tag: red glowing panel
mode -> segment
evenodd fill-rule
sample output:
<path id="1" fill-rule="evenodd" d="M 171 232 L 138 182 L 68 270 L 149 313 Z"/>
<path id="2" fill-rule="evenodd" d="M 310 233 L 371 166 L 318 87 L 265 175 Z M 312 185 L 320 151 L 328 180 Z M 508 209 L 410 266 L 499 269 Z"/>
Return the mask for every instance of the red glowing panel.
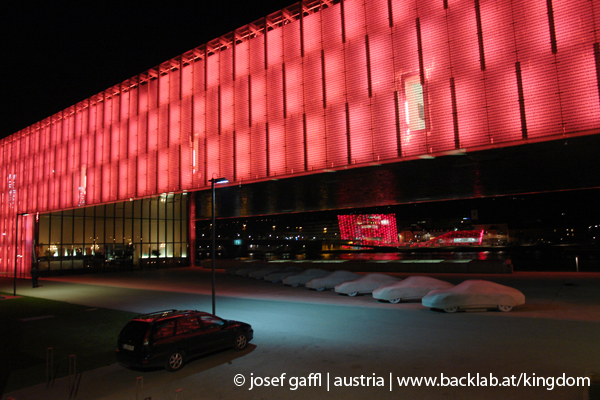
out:
<path id="1" fill-rule="evenodd" d="M 593 2 L 561 1 L 554 0 L 553 4 L 556 32 L 557 50 L 557 66 L 561 92 L 561 107 L 564 125 L 567 132 L 580 131 L 597 128 L 600 104 L 598 100 L 598 90 L 597 85 L 588 84 L 596 80 L 596 68 L 593 48 L 586 39 L 588 32 L 593 32 L 595 28 L 592 10 Z"/>
<path id="2" fill-rule="evenodd" d="M 361 214 L 359 215 L 338 215 L 341 239 L 355 242 L 358 244 L 365 244 L 383 246 L 394 246 L 399 244 L 396 219 L 395 214 Z"/>
<path id="3" fill-rule="evenodd" d="M 169 154 L 171 149 L 164 149 L 158 152 L 158 169 L 160 172 L 158 175 L 158 189 L 157 187 L 158 192 L 162 193 L 170 191 L 169 184 L 169 172 L 170 174 L 169 165 Z"/>
<path id="4" fill-rule="evenodd" d="M 255 178 L 267 176 L 267 140 L 266 127 L 264 123 L 253 123 L 251 130 L 251 170 L 252 178 Z"/>
<path id="5" fill-rule="evenodd" d="M 318 54 L 321 49 L 321 41 L 322 37 L 321 26 L 321 12 L 313 14 L 303 17 L 304 32 L 303 41 L 304 45 L 304 49 L 305 55 Z M 328 35 L 329 33 L 329 27 L 328 30 Z"/>
<path id="6" fill-rule="evenodd" d="M 239 181 L 252 179 L 251 160 L 250 148 L 251 144 L 251 137 L 249 132 L 245 131 L 246 132 L 236 132 L 236 174 L 235 178 Z"/>
<path id="7" fill-rule="evenodd" d="M 307 166 L 308 170 L 326 168 L 327 154 L 325 136 L 325 122 L 322 109 L 318 109 L 311 112 L 307 113 L 306 120 L 307 152 Z"/>
<path id="8" fill-rule="evenodd" d="M 185 167 L 180 170 L 181 176 L 181 187 L 185 188 L 189 188 L 193 187 L 193 183 L 192 160 L 192 149 L 189 142 L 184 142 L 181 146 L 181 165 Z M 133 181 L 132 189 L 135 194 L 135 181 Z"/>
<path id="9" fill-rule="evenodd" d="M 216 178 L 223 176 L 220 171 L 219 166 L 219 136 L 215 134 L 211 134 L 207 135 L 206 146 L 206 151 L 207 163 L 206 167 L 207 175 L 207 179 Z"/>
<path id="10" fill-rule="evenodd" d="M 118 175 L 119 173 L 118 194 L 118 198 L 122 200 L 128 199 L 130 196 L 128 192 L 128 180 L 130 176 L 129 164 L 130 163 L 126 160 L 119 162 Z M 135 176 L 134 174 L 132 180 Z"/>
<path id="11" fill-rule="evenodd" d="M 304 171 L 304 150 L 303 127 L 303 116 L 299 113 L 288 115 L 288 117 L 285 121 L 285 173 L 290 173 L 292 174 L 302 172 Z"/>
<path id="12" fill-rule="evenodd" d="M 357 41 L 362 42 L 366 33 L 365 24 L 365 11 L 364 2 L 361 0 L 344 0 L 344 7 L 345 29 L 347 42 Z"/>
<path id="13" fill-rule="evenodd" d="M 169 107 L 169 117 L 168 136 L 169 146 L 177 146 L 181 141 L 181 103 L 178 99 L 177 101 L 172 101 Z"/>
<path id="14" fill-rule="evenodd" d="M 285 128 L 283 118 L 279 118 L 278 120 L 270 120 L 268 128 L 268 142 L 269 150 L 268 154 L 269 160 L 269 176 L 281 175 L 285 173 L 286 168 L 285 157 Z"/>
<path id="15" fill-rule="evenodd" d="M 234 147 L 233 132 L 230 130 L 222 132 L 219 139 L 220 140 L 219 159 L 219 177 L 227 177 L 227 179 L 232 179 L 234 169 L 232 159 L 233 161 Z"/>

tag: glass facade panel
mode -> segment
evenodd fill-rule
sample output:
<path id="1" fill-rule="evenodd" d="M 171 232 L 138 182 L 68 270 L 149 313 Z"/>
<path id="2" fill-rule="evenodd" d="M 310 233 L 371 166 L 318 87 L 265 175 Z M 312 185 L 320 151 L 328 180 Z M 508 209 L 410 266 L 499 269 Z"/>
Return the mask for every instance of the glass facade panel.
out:
<path id="1" fill-rule="evenodd" d="M 84 230 L 85 228 L 84 244 L 92 244 L 94 243 L 95 235 L 95 221 L 93 217 L 85 217 L 85 225 Z"/>
<path id="2" fill-rule="evenodd" d="M 73 220 L 72 213 L 64 212 L 62 220 L 62 238 L 61 242 L 64 243 L 73 243 Z M 72 215 L 67 215 L 70 214 Z"/>
<path id="3" fill-rule="evenodd" d="M 130 204 L 127 202 L 125 203 L 119 203 L 115 204 L 114 212 L 114 216 L 118 218 L 120 218 L 124 217 L 124 212 L 125 204 Z"/>
<path id="4" fill-rule="evenodd" d="M 132 243 L 133 243 L 133 221 L 135 220 L 130 219 L 126 219 L 128 220 L 123 221 L 123 242 L 127 244 Z"/>
<path id="5" fill-rule="evenodd" d="M 143 243 L 147 243 L 151 242 L 150 237 L 150 220 L 146 219 L 142 219 L 142 231 L 141 242 Z"/>
<path id="6" fill-rule="evenodd" d="M 115 243 L 126 243 L 125 239 L 124 230 L 124 224 L 125 220 L 122 218 L 115 218 L 114 223 L 115 227 L 114 234 Z M 132 221 L 129 218 L 128 222 Z"/>
<path id="7" fill-rule="evenodd" d="M 150 241 L 156 244 L 159 240 L 158 224 L 158 220 L 154 219 L 153 219 L 151 220 L 150 221 Z"/>
<path id="8" fill-rule="evenodd" d="M 137 244 L 141 242 L 142 238 L 142 221 L 139 219 L 134 219 L 133 222 L 133 235 L 132 240 L 134 244 Z"/>
<path id="9" fill-rule="evenodd" d="M 39 233 L 38 242 L 40 246 L 49 245 L 50 241 L 50 216 L 46 214 L 44 215 L 40 215 L 39 222 Z"/>
<path id="10" fill-rule="evenodd" d="M 151 214 L 150 215 L 151 204 L 151 200 L 149 199 L 143 199 L 141 202 L 141 218 L 144 219 L 149 219 Z"/>
<path id="11" fill-rule="evenodd" d="M 114 217 L 115 215 L 115 204 L 109 204 L 105 205 L 105 217 Z"/>
<path id="12" fill-rule="evenodd" d="M 105 226 L 104 235 L 104 242 L 107 243 L 112 243 L 115 241 L 114 236 L 114 219 L 112 218 L 105 218 L 104 221 Z"/>
<path id="13" fill-rule="evenodd" d="M 84 242 L 85 235 L 84 234 L 84 226 L 85 218 L 81 216 L 77 215 L 79 216 L 74 216 L 73 221 L 73 229 L 74 227 L 73 236 L 73 242 L 79 245 L 83 244 Z"/>
<path id="14" fill-rule="evenodd" d="M 61 241 L 62 231 L 62 226 L 61 217 L 60 213 L 56 214 L 53 214 L 50 219 L 50 244 L 55 245 L 60 245 Z"/>
<path id="15" fill-rule="evenodd" d="M 48 214 L 40 215 L 38 229 L 39 233 L 38 240 L 39 246 L 40 270 L 59 270 L 82 269 L 92 266 L 105 268 L 125 264 L 140 265 L 140 259 L 159 258 L 185 257 L 187 245 L 183 240 L 188 236 L 181 231 L 187 226 L 187 214 L 181 211 L 187 210 L 187 196 L 171 196 L 139 200 Z"/>
<path id="16" fill-rule="evenodd" d="M 159 219 L 163 219 L 167 218 L 166 210 L 167 210 L 169 202 L 172 201 L 172 197 L 161 197 L 160 201 L 158 204 L 158 217 Z"/>
<path id="17" fill-rule="evenodd" d="M 166 242 L 171 243 L 175 240 L 173 238 L 173 234 L 174 224 L 173 226 L 174 221 L 172 220 L 167 220 L 166 223 Z"/>
<path id="18" fill-rule="evenodd" d="M 149 205 L 150 209 L 150 218 L 153 219 L 157 219 L 158 217 L 158 206 L 161 202 L 160 199 L 159 199 L 156 198 L 151 200 Z"/>
<path id="19" fill-rule="evenodd" d="M 180 242 L 181 240 L 181 221 L 179 220 L 175 220 L 174 222 L 173 237 L 173 241 L 176 242 Z"/>
<path id="20" fill-rule="evenodd" d="M 132 208 L 132 214 L 133 218 L 141 218 L 142 216 L 142 202 L 140 201 L 134 201 L 136 202 L 132 202 L 128 203 L 131 204 Z"/>

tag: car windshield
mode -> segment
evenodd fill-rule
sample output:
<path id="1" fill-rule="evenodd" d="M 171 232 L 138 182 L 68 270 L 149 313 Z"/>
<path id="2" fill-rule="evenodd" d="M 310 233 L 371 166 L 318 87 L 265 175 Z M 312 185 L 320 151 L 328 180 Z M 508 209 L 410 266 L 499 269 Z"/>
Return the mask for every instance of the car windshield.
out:
<path id="1" fill-rule="evenodd" d="M 142 342 L 147 331 L 149 324 L 148 322 L 138 321 L 130 321 L 123 329 L 120 334 L 121 338 L 138 342 Z"/>

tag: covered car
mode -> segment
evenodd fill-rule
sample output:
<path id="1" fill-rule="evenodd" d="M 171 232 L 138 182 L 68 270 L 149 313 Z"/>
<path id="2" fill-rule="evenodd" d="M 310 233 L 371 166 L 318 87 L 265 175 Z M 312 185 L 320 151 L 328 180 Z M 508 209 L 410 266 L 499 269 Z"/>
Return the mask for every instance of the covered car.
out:
<path id="1" fill-rule="evenodd" d="M 239 276 L 243 276 L 246 277 L 252 272 L 265 268 L 265 264 L 260 263 L 262 264 L 256 264 L 236 269 L 235 271 L 235 275 Z"/>
<path id="2" fill-rule="evenodd" d="M 360 278 L 362 275 L 347 271 L 343 270 L 338 270 L 340 271 L 335 271 L 323 277 L 310 280 L 305 285 L 307 288 L 314 289 L 318 291 L 322 291 L 326 289 L 333 289 L 337 285 L 341 283 L 354 280 Z"/>
<path id="3" fill-rule="evenodd" d="M 316 278 L 320 278 L 325 276 L 331 273 L 331 271 L 327 271 L 322 269 L 311 268 L 313 269 L 308 269 L 296 275 L 289 276 L 283 279 L 282 282 L 285 285 L 296 287 L 301 286 L 299 285 L 304 285 L 309 281 Z"/>
<path id="4" fill-rule="evenodd" d="M 441 289 L 448 289 L 454 286 L 453 284 L 430 277 L 420 276 L 411 276 L 401 281 L 388 285 L 381 286 L 372 292 L 373 298 L 380 300 L 384 300 L 394 304 L 403 301 L 421 299 L 431 291 Z"/>
<path id="5" fill-rule="evenodd" d="M 383 285 L 396 283 L 401 279 L 399 278 L 385 274 L 371 273 L 354 280 L 341 283 L 335 286 L 335 292 L 338 293 L 345 294 L 352 297 L 358 294 L 366 294 L 371 293 L 376 289 Z"/>
<path id="6" fill-rule="evenodd" d="M 225 272 L 227 275 L 231 275 L 235 276 L 236 275 L 238 270 L 241 270 L 249 268 L 253 268 L 256 266 L 264 266 L 264 264 L 253 263 L 249 262 L 245 262 L 240 265 L 233 266 L 226 268 Z"/>
<path id="7" fill-rule="evenodd" d="M 282 269 L 280 266 L 268 266 L 251 272 L 247 275 L 251 278 L 257 279 L 261 279 L 265 276 L 279 271 Z"/>
<path id="8" fill-rule="evenodd" d="M 299 274 L 305 270 L 300 267 L 288 267 L 272 274 L 265 275 L 263 279 L 266 281 L 272 282 L 274 283 L 279 282 L 286 278 L 290 276 Z"/>
<path id="9" fill-rule="evenodd" d="M 445 312 L 452 313 L 460 309 L 497 309 L 504 312 L 508 312 L 515 306 L 521 305 L 525 303 L 525 295 L 516 289 L 488 281 L 480 280 L 468 280 L 451 288 L 435 290 L 423 297 L 422 304 L 427 307 L 444 310 Z"/>

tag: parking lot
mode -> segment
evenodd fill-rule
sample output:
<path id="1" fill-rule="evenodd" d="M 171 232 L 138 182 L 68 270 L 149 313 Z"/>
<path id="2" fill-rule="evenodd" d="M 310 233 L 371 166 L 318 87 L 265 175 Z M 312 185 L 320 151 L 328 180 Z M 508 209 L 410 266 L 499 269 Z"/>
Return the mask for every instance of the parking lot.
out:
<path id="1" fill-rule="evenodd" d="M 419 302 L 392 304 L 375 301 L 371 296 L 346 297 L 330 291 L 320 292 L 286 286 L 218 272 L 216 315 L 251 323 L 256 337 L 244 352 L 224 351 L 192 361 L 181 372 L 169 373 L 163 370 L 143 371 L 127 369 L 117 364 L 81 374 L 77 395 L 78 399 L 121 399 L 146 398 L 158 399 L 233 398 L 366 398 L 493 398 L 587 399 L 589 388 L 568 385 L 577 377 L 588 377 L 600 371 L 600 274 L 550 273 L 518 273 L 507 275 L 473 275 L 439 274 L 434 276 L 455 283 L 474 278 L 487 279 L 519 289 L 525 294 L 528 303 L 508 313 L 492 312 L 442 313 L 423 308 Z M 19 281 L 17 293 L 84 305 L 144 313 L 160 309 L 177 308 L 211 310 L 211 276 L 209 271 L 198 268 L 177 269 L 48 278 L 41 280 L 42 288 L 32 289 L 28 281 Z M 45 384 L 5 394 L 2 399 L 65 399 L 69 383 L 62 379 L 47 390 Z M 12 279 L 1 278 L 0 291 L 12 292 Z M 432 387 L 423 382 L 402 380 L 407 378 L 437 378 Z"/>

